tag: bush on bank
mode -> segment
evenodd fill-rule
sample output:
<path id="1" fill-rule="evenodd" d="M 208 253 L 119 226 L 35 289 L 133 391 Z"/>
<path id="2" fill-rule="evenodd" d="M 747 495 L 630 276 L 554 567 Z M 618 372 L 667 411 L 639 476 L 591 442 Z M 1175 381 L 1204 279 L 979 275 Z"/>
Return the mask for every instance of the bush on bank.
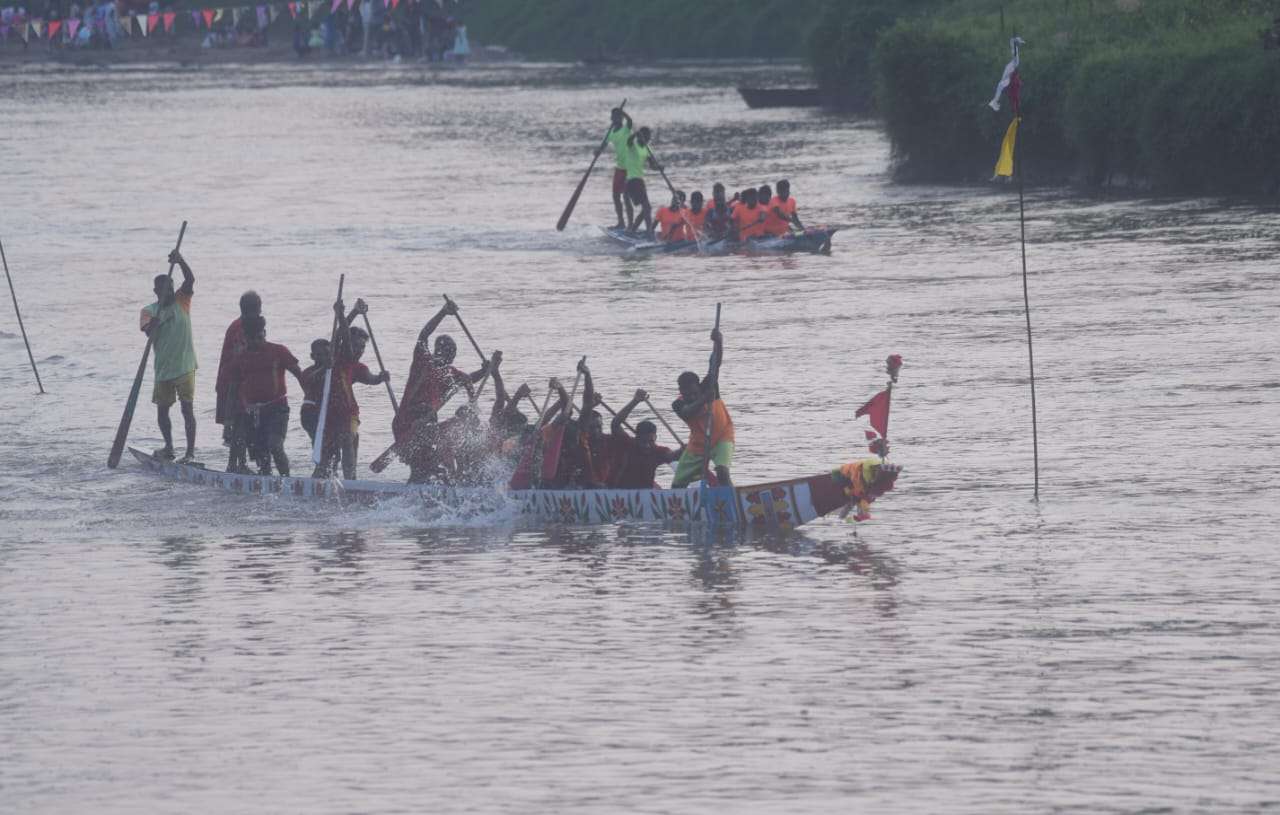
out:
<path id="1" fill-rule="evenodd" d="M 993 112 L 985 105 L 1009 56 L 1008 40 L 1015 32 L 1029 41 L 1023 52 L 1023 126 L 1018 143 L 1029 177 L 1068 174 L 1090 184 L 1123 184 L 1190 193 L 1220 192 L 1275 193 L 1280 184 L 1280 50 L 1264 50 L 1262 36 L 1280 10 L 1273 0 L 937 0 L 901 5 L 892 23 L 882 24 L 867 47 L 867 32 L 839 34 L 847 52 L 838 60 L 831 30 L 814 34 L 814 67 L 824 85 L 869 83 L 894 148 L 900 178 L 957 181 L 989 178 L 1009 111 Z M 865 20 L 876 2 L 831 5 L 824 19 Z"/>
<path id="2" fill-rule="evenodd" d="M 485 0 L 468 4 L 465 14 L 470 36 L 479 42 L 504 45 L 520 53 L 571 59 L 621 56 L 631 58 L 677 57 L 681 58 L 720 57 L 801 58 L 807 54 L 808 40 L 822 6 L 822 0 L 652 0 L 642 3 L 626 0 Z"/>

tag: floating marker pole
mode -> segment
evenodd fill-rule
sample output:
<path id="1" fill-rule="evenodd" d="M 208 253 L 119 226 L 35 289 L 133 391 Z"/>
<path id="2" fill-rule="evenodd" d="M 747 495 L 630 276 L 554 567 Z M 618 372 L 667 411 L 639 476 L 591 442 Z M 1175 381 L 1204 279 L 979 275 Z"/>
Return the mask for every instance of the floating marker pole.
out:
<path id="1" fill-rule="evenodd" d="M 29 358 L 37 383 L 40 394 L 45 394 L 43 388 L 22 319 L 11 277 L 4 254 L 2 242 L 0 242 L 0 259 L 3 263 L 4 269 L 12 297 L 19 326 Z"/>
<path id="2" fill-rule="evenodd" d="M 1039 475 L 1038 470 L 1038 432 L 1035 387 L 1034 359 L 1029 300 L 1026 246 L 1024 188 L 1022 150 L 1015 152 L 1015 171 L 1018 181 L 1018 188 L 1023 292 L 1024 296 L 1024 312 L 1026 323 L 1030 379 L 1031 410 L 1033 434 L 1034 500 L 1038 502 Z"/>

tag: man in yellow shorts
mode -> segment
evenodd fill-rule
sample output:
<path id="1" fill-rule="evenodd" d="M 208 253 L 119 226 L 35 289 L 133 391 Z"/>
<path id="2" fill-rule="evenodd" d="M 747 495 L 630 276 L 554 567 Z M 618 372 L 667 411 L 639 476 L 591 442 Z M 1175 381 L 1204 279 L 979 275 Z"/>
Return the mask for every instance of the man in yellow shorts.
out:
<path id="1" fill-rule="evenodd" d="M 730 468 L 734 450 L 734 427 L 726 407 L 719 394 L 718 380 L 723 354 L 723 339 L 719 329 L 712 331 L 713 350 L 707 375 L 700 380 L 695 372 L 685 371 L 677 378 L 681 397 L 673 402 L 673 411 L 689 426 L 690 434 L 684 451 L 677 463 L 671 488 L 678 489 L 701 479 L 706 471 L 714 467 L 714 476 L 707 481 L 716 486 L 731 487 Z M 710 421 L 710 441 L 709 446 L 707 427 L 708 417 Z M 708 446 L 710 450 L 708 465 Z"/>
<path id="2" fill-rule="evenodd" d="M 170 275 L 158 275 L 153 282 L 157 301 L 141 310 L 140 329 L 152 338 L 154 349 L 154 374 L 153 401 L 157 407 L 157 421 L 166 445 L 155 453 L 157 457 L 172 460 L 175 456 L 169 410 L 175 401 L 180 402 L 185 427 L 186 453 L 181 462 L 193 461 L 196 430 L 193 402 L 197 364 L 193 346 L 190 312 L 194 280 L 191 268 L 176 249 L 170 256 L 169 261 L 180 266 L 183 276 L 182 286 L 175 293 Z"/>

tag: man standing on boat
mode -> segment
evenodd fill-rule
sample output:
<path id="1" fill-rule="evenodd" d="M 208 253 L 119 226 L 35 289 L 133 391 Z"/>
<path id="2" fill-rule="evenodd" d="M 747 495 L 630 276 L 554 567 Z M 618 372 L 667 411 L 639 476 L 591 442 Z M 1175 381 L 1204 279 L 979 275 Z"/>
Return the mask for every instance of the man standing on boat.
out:
<path id="1" fill-rule="evenodd" d="M 689 371 L 681 373 L 678 378 L 680 397 L 673 404 L 673 410 L 689 427 L 690 435 L 684 452 L 677 463 L 672 488 L 678 489 L 702 478 L 704 472 L 714 467 L 714 482 L 719 486 L 732 486 L 730 468 L 734 451 L 734 426 L 726 407 L 719 394 L 718 379 L 723 356 L 723 340 L 721 332 L 717 329 L 711 332 L 713 350 L 707 376 L 700 381 L 696 373 Z M 709 445 L 707 425 L 709 419 L 710 423 Z"/>
<path id="2" fill-rule="evenodd" d="M 613 147 L 615 154 L 615 169 L 612 181 L 612 196 L 617 218 L 616 229 L 625 229 L 633 217 L 633 207 L 630 200 L 626 196 L 626 183 L 627 179 L 626 160 L 627 143 L 632 133 L 633 121 L 622 108 L 614 108 L 611 112 L 611 125 L 606 141 Z"/>
<path id="3" fill-rule="evenodd" d="M 190 312 L 194 280 L 192 270 L 179 252 L 175 249 L 169 256 L 170 263 L 179 265 L 183 275 L 182 286 L 175 292 L 171 275 L 156 275 L 153 287 L 157 300 L 140 311 L 140 329 L 152 338 L 155 351 L 153 401 L 157 407 L 157 420 L 166 445 L 154 453 L 158 459 L 173 460 L 175 455 L 169 411 L 175 400 L 180 402 L 185 427 L 186 449 L 182 462 L 194 461 L 196 422 L 193 406 L 197 362 L 193 346 Z"/>
<path id="4" fill-rule="evenodd" d="M 231 365 L 240 354 L 244 352 L 248 344 L 243 328 L 243 321 L 248 318 L 261 316 L 262 302 L 258 294 L 250 289 L 242 295 L 239 302 L 240 314 L 228 327 L 225 333 L 216 377 L 215 390 L 216 395 L 215 422 L 223 427 L 223 443 L 231 450 L 227 467 L 228 472 L 247 472 L 247 462 L 244 451 L 245 447 L 237 438 L 238 429 L 239 399 L 234 386 L 228 375 Z"/>
<path id="5" fill-rule="evenodd" d="M 651 165 L 657 168 L 649 147 L 651 132 L 648 127 L 642 127 L 626 140 L 627 149 L 625 154 L 626 186 L 627 195 L 630 201 L 640 211 L 633 215 L 628 225 L 628 231 L 635 234 L 641 221 L 644 222 L 646 232 L 652 237 L 653 227 L 651 208 L 644 179 L 645 166 Z"/>

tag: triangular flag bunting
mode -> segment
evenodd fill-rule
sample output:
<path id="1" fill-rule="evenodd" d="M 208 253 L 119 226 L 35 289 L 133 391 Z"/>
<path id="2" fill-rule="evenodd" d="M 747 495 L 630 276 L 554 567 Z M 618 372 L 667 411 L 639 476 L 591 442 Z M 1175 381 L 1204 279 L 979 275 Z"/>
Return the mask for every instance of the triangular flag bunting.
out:
<path id="1" fill-rule="evenodd" d="M 29 41 L 29 35 L 30 25 L 23 25 L 21 28 L 21 35 L 25 43 Z"/>
<path id="2" fill-rule="evenodd" d="M 162 17 L 165 33 L 173 33 L 177 15 L 176 12 L 165 12 Z"/>
<path id="3" fill-rule="evenodd" d="M 75 39 L 81 21 L 77 18 L 72 17 L 67 21 L 69 38 Z"/>
<path id="4" fill-rule="evenodd" d="M 261 5 L 256 8 L 258 25 L 260 29 L 265 29 L 269 24 L 269 20 L 267 7 Z"/>
<path id="5" fill-rule="evenodd" d="M 330 13 L 335 13 L 344 0 L 333 0 L 330 9 Z"/>
<path id="6" fill-rule="evenodd" d="M 206 28 L 211 28 L 215 17 L 215 12 L 210 9 L 205 9 L 201 11 Z"/>
<path id="7" fill-rule="evenodd" d="M 49 37 L 50 41 L 54 39 L 61 28 L 62 24 L 62 20 L 51 20 L 48 25 Z"/>
<path id="8" fill-rule="evenodd" d="M 351 10 L 355 4 L 356 0 L 347 0 L 348 11 L 349 10 Z"/>
<path id="9" fill-rule="evenodd" d="M 238 27 L 241 13 L 239 8 L 233 8 L 232 13 L 232 17 L 233 27 Z"/>
<path id="10" fill-rule="evenodd" d="M 31 26 L 35 33 L 37 38 L 38 39 L 43 37 L 44 25 L 44 20 L 32 20 Z"/>
<path id="11" fill-rule="evenodd" d="M 291 17 L 296 19 L 297 15 L 297 2 L 290 2 L 287 4 Z"/>
<path id="12" fill-rule="evenodd" d="M 122 33 L 127 36 L 132 36 L 132 18 L 128 14 L 124 15 L 121 15 L 118 19 L 119 26 Z"/>
<path id="13" fill-rule="evenodd" d="M 147 17 L 147 33 L 154 32 L 160 21 L 160 14 L 149 14 Z"/>
<path id="14" fill-rule="evenodd" d="M 145 37 L 148 33 L 147 24 L 147 15 L 142 14 L 138 14 L 133 17 Z"/>
<path id="15" fill-rule="evenodd" d="M 199 10 L 194 10 L 190 12 L 194 24 L 198 29 L 201 24 L 201 16 Z"/>
<path id="16" fill-rule="evenodd" d="M 221 21 L 224 15 L 224 9 L 220 8 L 215 10 L 213 18 L 214 22 Z"/>
<path id="17" fill-rule="evenodd" d="M 269 11 L 269 20 L 272 24 L 278 19 L 280 12 L 277 6 L 272 5 L 268 7 Z"/>

